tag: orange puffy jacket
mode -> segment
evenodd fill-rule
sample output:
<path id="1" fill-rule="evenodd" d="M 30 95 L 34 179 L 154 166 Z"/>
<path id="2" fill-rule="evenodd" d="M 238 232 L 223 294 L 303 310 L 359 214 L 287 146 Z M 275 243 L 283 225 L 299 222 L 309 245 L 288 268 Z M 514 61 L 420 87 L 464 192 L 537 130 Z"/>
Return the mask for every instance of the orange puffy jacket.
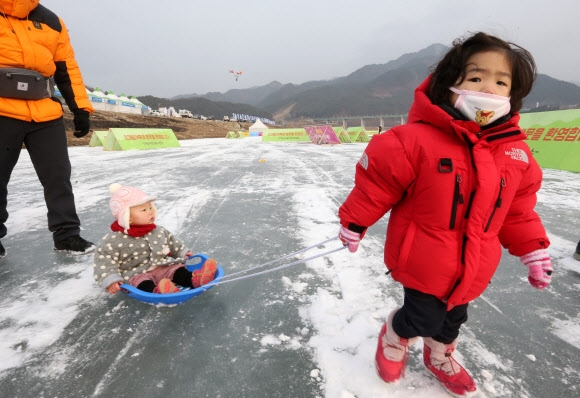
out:
<path id="1" fill-rule="evenodd" d="M 39 4 L 39 0 L 0 0 L 0 68 L 23 68 L 36 71 L 47 77 L 53 76 L 56 84 L 71 111 L 82 109 L 92 113 L 93 109 L 89 101 L 79 67 L 74 57 L 74 52 L 70 43 L 68 32 L 62 20 L 50 10 Z M 0 116 L 28 121 L 43 122 L 53 120 L 61 117 L 63 113 L 61 103 L 56 99 L 47 98 L 39 100 L 25 100 L 0 97 Z"/>

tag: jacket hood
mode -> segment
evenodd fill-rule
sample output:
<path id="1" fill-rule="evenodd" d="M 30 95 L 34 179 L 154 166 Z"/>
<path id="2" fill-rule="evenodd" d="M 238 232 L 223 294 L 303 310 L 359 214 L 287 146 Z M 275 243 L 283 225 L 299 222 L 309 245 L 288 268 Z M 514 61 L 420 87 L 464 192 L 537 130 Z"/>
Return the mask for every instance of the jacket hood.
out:
<path id="1" fill-rule="evenodd" d="M 519 130 L 518 124 L 519 120 L 519 114 L 515 113 L 505 119 L 499 119 L 503 122 L 497 126 L 491 125 L 483 130 L 476 122 L 468 120 L 462 120 L 455 117 L 440 106 L 433 104 L 427 94 L 430 84 L 431 76 L 429 76 L 417 87 L 414 93 L 414 101 L 409 112 L 408 119 L 408 123 L 425 123 L 433 125 L 445 132 L 454 133 L 452 132 L 467 131 L 476 134 L 482 133 L 485 135 L 499 131 L 516 128 Z M 525 138 L 525 134 L 521 133 L 519 138 Z"/>
<path id="2" fill-rule="evenodd" d="M 0 11 L 4 14 L 19 18 L 26 18 L 30 12 L 36 8 L 40 2 L 40 0 L 0 0 Z"/>
<path id="3" fill-rule="evenodd" d="M 431 78 L 429 75 L 415 90 L 414 95 L 414 100 L 408 115 L 408 123 L 417 123 L 424 122 L 435 125 L 440 128 L 446 131 L 450 130 L 449 123 L 454 118 L 438 106 L 433 104 L 427 95 Z"/>

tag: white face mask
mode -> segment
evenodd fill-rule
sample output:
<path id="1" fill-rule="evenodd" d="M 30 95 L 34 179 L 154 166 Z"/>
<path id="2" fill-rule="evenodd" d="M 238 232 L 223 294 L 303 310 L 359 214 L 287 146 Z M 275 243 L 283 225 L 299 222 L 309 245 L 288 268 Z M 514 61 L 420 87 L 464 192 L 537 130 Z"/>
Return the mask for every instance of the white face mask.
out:
<path id="1" fill-rule="evenodd" d="M 466 90 L 460 90 L 454 87 L 449 87 L 451 91 L 459 95 L 454 107 L 460 111 L 467 118 L 476 122 L 481 126 L 487 125 L 508 114 L 510 110 L 510 97 L 507 97 L 491 94 Z"/>

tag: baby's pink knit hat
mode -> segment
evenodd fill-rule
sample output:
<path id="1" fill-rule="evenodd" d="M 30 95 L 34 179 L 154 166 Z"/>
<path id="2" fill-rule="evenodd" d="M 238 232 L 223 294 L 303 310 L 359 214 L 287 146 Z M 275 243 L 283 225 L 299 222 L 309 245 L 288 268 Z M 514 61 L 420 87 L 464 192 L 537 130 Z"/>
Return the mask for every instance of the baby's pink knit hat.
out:
<path id="1" fill-rule="evenodd" d="M 130 227 L 129 219 L 130 213 L 130 208 L 136 206 L 143 204 L 147 202 L 156 200 L 156 197 L 149 196 L 139 189 L 134 187 L 126 186 L 122 186 L 118 183 L 114 183 L 109 186 L 109 191 L 112 195 L 110 202 L 110 206 L 112 213 L 119 225 L 125 229 L 125 233 Z M 157 211 L 153 203 L 152 205 L 155 217 L 157 217 Z"/>

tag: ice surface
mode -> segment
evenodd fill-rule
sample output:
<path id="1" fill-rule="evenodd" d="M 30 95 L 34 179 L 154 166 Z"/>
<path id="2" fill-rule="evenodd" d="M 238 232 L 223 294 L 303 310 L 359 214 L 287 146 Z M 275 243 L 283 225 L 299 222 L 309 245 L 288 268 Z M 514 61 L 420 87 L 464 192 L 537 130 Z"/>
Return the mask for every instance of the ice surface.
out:
<path id="1" fill-rule="evenodd" d="M 53 252 L 42 191 L 27 154 L 24 150 L 9 185 L 9 234 L 2 241 L 9 255 L 0 261 L 0 396 L 5 397 L 278 397 L 449 397 L 442 387 L 424 371 L 420 344 L 412 348 L 407 377 L 395 385 L 386 385 L 376 375 L 373 362 L 377 335 L 388 313 L 402 302 L 402 288 L 385 274 L 382 254 L 387 216 L 370 228 L 357 253 L 342 251 L 266 275 L 220 285 L 180 306 L 158 307 L 137 302 L 121 294 L 110 296 L 93 284 L 91 255 L 78 257 Z M 293 143 L 262 143 L 258 138 L 181 141 L 182 147 L 148 151 L 105 152 L 100 148 L 70 147 L 73 185 L 84 237 L 98 243 L 112 221 L 108 206 L 109 183 L 133 184 L 158 197 L 159 223 L 169 229 L 197 251 L 213 255 L 228 274 L 256 266 L 335 236 L 338 230 L 337 210 L 353 186 L 354 168 L 366 144 L 323 146 Z M 580 263 L 570 257 L 580 236 L 580 174 L 545 169 L 545 180 L 537 208 L 549 233 L 555 270 L 552 286 L 541 292 L 528 285 L 525 267 L 506 253 L 488 290 L 470 306 L 470 319 L 462 329 L 457 357 L 473 375 L 479 386 L 479 397 L 580 397 Z M 320 250 L 335 248 L 336 240 Z"/>

